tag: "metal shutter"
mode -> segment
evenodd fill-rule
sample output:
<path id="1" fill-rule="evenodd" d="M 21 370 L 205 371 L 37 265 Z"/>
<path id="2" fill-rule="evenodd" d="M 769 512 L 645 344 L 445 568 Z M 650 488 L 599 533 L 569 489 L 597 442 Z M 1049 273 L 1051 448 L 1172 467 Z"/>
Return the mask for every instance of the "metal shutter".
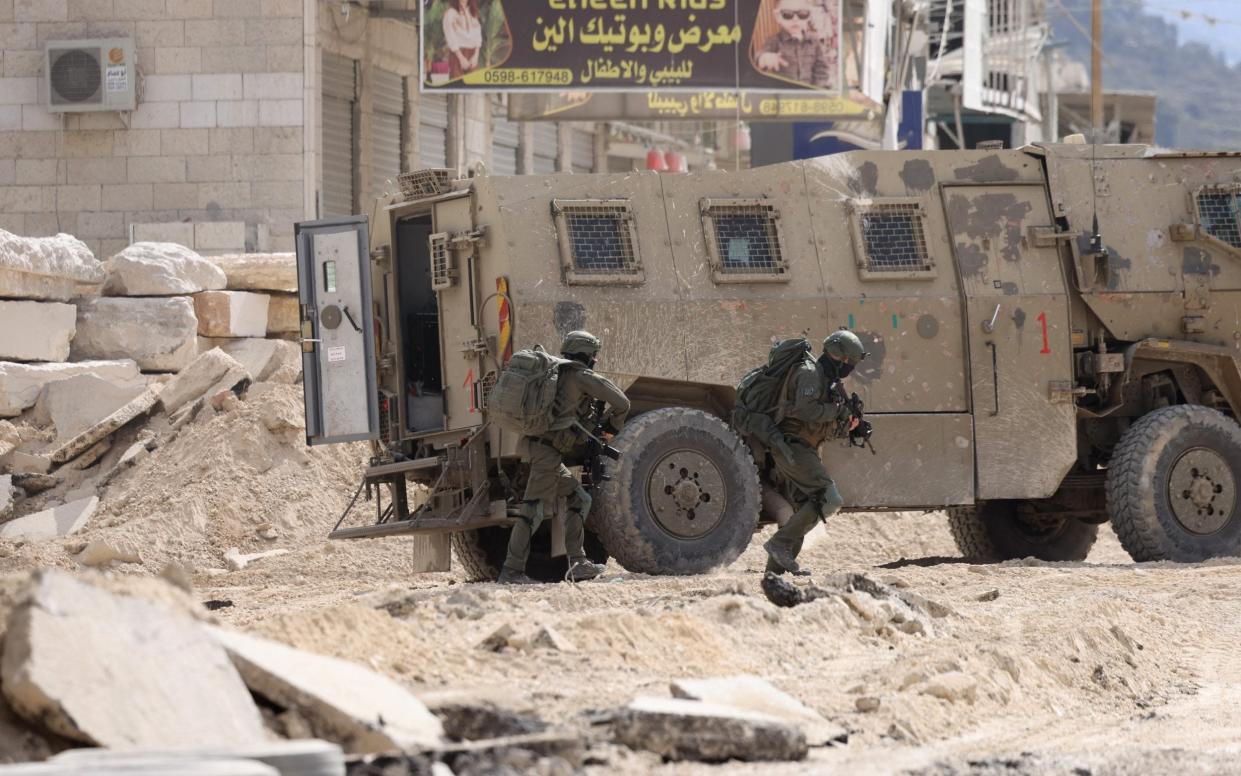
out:
<path id="1" fill-rule="evenodd" d="M 353 60 L 324 52 L 322 58 L 322 178 L 320 211 L 322 217 L 351 215 L 355 212 L 354 201 L 354 126 L 355 64 Z"/>
<path id="2" fill-rule="evenodd" d="M 493 125 L 492 172 L 497 175 L 516 175 L 518 169 L 520 124 L 509 120 L 503 114 L 494 116 Z"/>
<path id="3" fill-rule="evenodd" d="M 558 124 L 543 122 L 534 123 L 533 143 L 534 147 L 534 173 L 543 174 L 555 172 L 557 150 Z"/>
<path id="4" fill-rule="evenodd" d="M 573 130 L 571 136 L 572 158 L 571 162 L 573 173 L 590 173 L 594 171 L 594 133 L 581 130 Z"/>
<path id="5" fill-rule="evenodd" d="M 402 170 L 403 134 L 405 107 L 404 80 L 400 75 L 376 68 L 373 73 L 372 159 L 371 194 L 377 196 L 385 191 L 395 192 L 397 177 Z"/>
<path id="6" fill-rule="evenodd" d="M 421 168 L 447 168 L 447 148 L 449 113 L 447 96 L 423 93 L 420 97 L 418 108 L 419 118 L 419 158 Z"/>

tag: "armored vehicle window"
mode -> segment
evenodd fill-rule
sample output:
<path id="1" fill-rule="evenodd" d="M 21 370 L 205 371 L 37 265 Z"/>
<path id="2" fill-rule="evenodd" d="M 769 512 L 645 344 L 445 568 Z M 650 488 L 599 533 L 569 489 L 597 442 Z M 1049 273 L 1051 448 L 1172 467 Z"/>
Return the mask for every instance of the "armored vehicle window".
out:
<path id="1" fill-rule="evenodd" d="M 1241 249 L 1241 188 L 1208 188 L 1200 191 L 1197 196 L 1197 206 L 1199 222 L 1203 230 L 1211 236 L 1237 249 Z"/>
<path id="2" fill-rule="evenodd" d="M 756 282 L 787 279 L 787 269 L 778 228 L 778 213 L 774 205 L 760 200 L 731 199 L 725 200 L 705 199 L 700 204 L 704 231 L 709 258 L 715 282 Z"/>
<path id="3" fill-rule="evenodd" d="M 627 200 L 554 200 L 552 206 L 560 247 L 562 265 L 566 282 L 573 284 L 592 284 L 611 283 L 632 284 L 642 282 L 643 274 L 637 247 L 638 243 L 632 211 Z"/>
<path id="4" fill-rule="evenodd" d="M 928 251 L 925 233 L 925 209 L 919 199 L 891 199 L 879 201 L 852 204 L 852 229 L 858 266 L 862 278 L 879 279 L 935 277 L 934 263 Z"/>

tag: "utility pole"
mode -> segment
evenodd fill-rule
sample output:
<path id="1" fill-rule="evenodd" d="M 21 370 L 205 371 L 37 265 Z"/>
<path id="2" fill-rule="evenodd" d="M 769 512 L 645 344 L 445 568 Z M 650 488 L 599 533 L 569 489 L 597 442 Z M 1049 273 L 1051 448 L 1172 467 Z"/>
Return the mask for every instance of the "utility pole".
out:
<path id="1" fill-rule="evenodd" d="M 1092 100 L 1092 126 L 1094 137 L 1092 141 L 1098 143 L 1102 136 L 1104 127 L 1103 76 L 1103 60 L 1102 56 L 1103 42 L 1102 24 L 1103 26 L 1102 0 L 1092 0 L 1092 73 L 1091 78 Z"/>

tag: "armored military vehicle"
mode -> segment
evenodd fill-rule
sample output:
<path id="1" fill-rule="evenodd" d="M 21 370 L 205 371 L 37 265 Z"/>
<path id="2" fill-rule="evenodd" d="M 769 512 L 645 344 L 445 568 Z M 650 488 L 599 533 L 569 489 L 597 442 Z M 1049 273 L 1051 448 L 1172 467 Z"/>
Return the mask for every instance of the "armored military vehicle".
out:
<path id="1" fill-rule="evenodd" d="M 432 169 L 402 175 L 401 193 L 379 201 L 372 215 L 298 225 L 308 442 L 371 440 L 373 457 L 362 478 L 374 507 L 374 524 L 338 526 L 334 538 L 415 534 L 422 569 L 446 567 L 449 542 L 474 577 L 497 573 L 511 521 L 505 504 L 522 486 L 518 440 L 488 423 L 487 392 L 513 351 L 540 343 L 553 350 L 567 331 L 587 328 L 604 340 L 599 367 L 632 397 L 634 414 L 612 443 L 623 452 L 597 490 L 587 548 L 636 572 L 693 574 L 736 559 L 759 525 L 788 511 L 727 422 L 739 377 L 764 361 L 773 340 L 802 334 L 817 342 L 841 326 L 858 333 L 871 354 L 850 379 L 873 421 L 876 454 L 829 442 L 822 451 L 850 510 L 946 510 L 961 553 L 972 558 L 1083 559 L 1109 519 L 1133 559 L 1191 561 L 1241 552 L 1241 368 L 1241 154 L 1158 153 L 1141 146 L 1036 145 L 1014 150 L 849 153 L 738 172 L 495 177 L 478 168 L 462 180 Z M 553 520 L 534 571 L 552 576 L 563 570 L 562 539 Z"/>

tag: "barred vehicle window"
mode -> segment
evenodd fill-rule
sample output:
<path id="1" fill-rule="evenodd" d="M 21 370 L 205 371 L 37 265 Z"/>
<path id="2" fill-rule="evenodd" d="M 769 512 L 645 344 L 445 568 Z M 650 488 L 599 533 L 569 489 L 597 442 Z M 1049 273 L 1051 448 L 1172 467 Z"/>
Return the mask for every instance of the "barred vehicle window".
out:
<path id="1" fill-rule="evenodd" d="M 701 200 L 700 205 L 708 255 L 716 282 L 749 282 L 786 279 L 787 265 L 780 238 L 778 211 L 774 205 L 762 200 L 718 199 Z"/>
<path id="2" fill-rule="evenodd" d="M 567 280 L 572 283 L 612 282 L 625 283 L 641 282 L 642 269 L 637 250 L 637 239 L 632 211 L 626 200 L 554 200 L 553 209 L 561 246 L 562 262 Z"/>
<path id="3" fill-rule="evenodd" d="M 864 269 L 873 272 L 924 272 L 934 269 L 927 248 L 921 206 L 915 203 L 877 203 L 860 209 L 857 216 L 865 254 Z"/>
<path id="4" fill-rule="evenodd" d="M 1205 189 L 1199 192 L 1197 198 L 1197 207 L 1200 224 L 1206 233 L 1237 249 L 1241 249 L 1241 189 L 1220 189 Z"/>

